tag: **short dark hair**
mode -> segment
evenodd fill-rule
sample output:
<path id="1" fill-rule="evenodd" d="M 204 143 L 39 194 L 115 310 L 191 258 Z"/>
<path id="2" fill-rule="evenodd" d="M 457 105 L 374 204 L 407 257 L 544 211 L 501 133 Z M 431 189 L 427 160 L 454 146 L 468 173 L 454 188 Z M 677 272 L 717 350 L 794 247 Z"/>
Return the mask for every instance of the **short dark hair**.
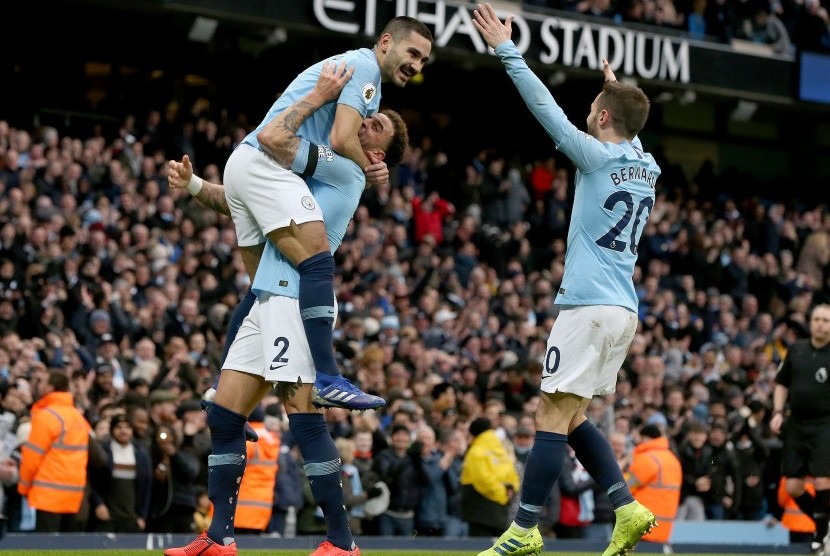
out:
<path id="1" fill-rule="evenodd" d="M 602 93 L 598 101 L 598 108 L 607 110 L 613 117 L 613 124 L 616 132 L 630 139 L 637 135 L 643 128 L 648 117 L 650 106 L 650 100 L 640 88 L 614 81 L 606 81 L 603 86 Z"/>
<path id="2" fill-rule="evenodd" d="M 415 32 L 432 42 L 434 41 L 432 34 L 425 24 L 414 18 L 407 16 L 398 16 L 389 21 L 381 33 L 381 35 L 388 33 L 394 40 L 404 40 L 409 37 L 411 33 Z"/>
<path id="3" fill-rule="evenodd" d="M 431 399 L 436 400 L 446 391 L 454 388 L 452 384 L 447 382 L 443 382 L 435 385 L 431 392 Z"/>
<path id="4" fill-rule="evenodd" d="M 640 436 L 653 439 L 659 438 L 663 436 L 660 427 L 655 424 L 645 424 L 640 430 Z"/>
<path id="5" fill-rule="evenodd" d="M 49 371 L 48 383 L 55 391 L 60 392 L 68 392 L 70 383 L 69 379 L 64 371 L 60 369 L 60 371 Z"/>
<path id="6" fill-rule="evenodd" d="M 407 126 L 400 114 L 393 110 L 386 109 L 380 112 L 389 117 L 393 125 L 394 133 L 389 144 L 385 150 L 385 161 L 388 168 L 398 164 L 402 161 L 409 142 Z"/>

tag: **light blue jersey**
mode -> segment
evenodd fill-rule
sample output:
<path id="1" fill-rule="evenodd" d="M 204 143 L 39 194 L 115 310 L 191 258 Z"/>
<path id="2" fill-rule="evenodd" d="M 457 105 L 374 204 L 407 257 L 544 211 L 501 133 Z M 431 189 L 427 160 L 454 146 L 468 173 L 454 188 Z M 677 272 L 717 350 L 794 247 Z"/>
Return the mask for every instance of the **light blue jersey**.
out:
<path id="1" fill-rule="evenodd" d="M 380 107 L 381 87 L 381 71 L 374 53 L 371 49 L 364 48 L 350 51 L 329 58 L 309 67 L 298 75 L 275 102 L 257 128 L 246 136 L 242 141 L 262 150 L 256 137 L 257 133 L 279 114 L 295 102 L 301 99 L 315 87 L 323 65 L 327 61 L 331 64 L 347 63 L 347 67 L 354 67 L 354 73 L 341 92 L 336 104 L 344 104 L 352 107 L 364 118 L 376 113 Z M 296 134 L 315 144 L 324 145 L 330 144 L 329 138 L 335 115 L 336 107 L 335 103 L 327 103 L 304 120 Z"/>
<path id="2" fill-rule="evenodd" d="M 326 232 L 332 253 L 340 246 L 349 224 L 359 204 L 365 184 L 365 177 L 358 165 L 349 159 L 339 155 L 326 146 L 322 145 L 318 147 L 318 160 L 313 176 L 306 179 L 311 192 L 323 213 Z M 258 296 L 267 293 L 294 298 L 299 298 L 299 274 L 295 266 L 275 247 L 271 241 L 267 241 L 251 290 Z M 292 170 L 299 173 L 304 169 L 308 158 L 309 141 L 302 140 Z"/>
<path id="3" fill-rule="evenodd" d="M 602 143 L 592 136 L 577 129 L 566 117 L 547 88 L 529 68 L 511 40 L 497 46 L 495 50 L 528 107 L 555 143 L 558 150 L 567 155 L 576 167 L 574 204 L 569 228 L 564 277 L 555 301 L 556 305 L 617 305 L 636 312 L 638 305 L 632 279 L 637 257 L 637 245 L 654 204 L 656 180 L 661 171 L 651 155 L 643 152 L 639 138 L 618 144 Z"/>

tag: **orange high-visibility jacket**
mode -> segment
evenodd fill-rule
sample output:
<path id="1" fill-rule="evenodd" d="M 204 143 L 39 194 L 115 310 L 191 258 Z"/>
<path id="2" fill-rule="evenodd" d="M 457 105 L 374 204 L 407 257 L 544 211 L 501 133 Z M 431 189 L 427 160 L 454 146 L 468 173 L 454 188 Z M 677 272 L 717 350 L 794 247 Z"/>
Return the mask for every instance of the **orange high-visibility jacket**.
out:
<path id="1" fill-rule="evenodd" d="M 29 505 L 36 509 L 56 513 L 77 513 L 81 506 L 87 482 L 87 467 L 90 426 L 79 410 L 75 408 L 71 392 L 52 392 L 39 400 L 32 406 L 31 430 L 28 441 L 21 447 L 21 456 L 18 492 L 27 498 Z"/>
<path id="2" fill-rule="evenodd" d="M 275 435 L 266 429 L 262 423 L 252 422 L 252 426 L 259 436 L 258 443 L 247 442 L 247 463 L 245 471 L 240 487 L 236 512 L 233 526 L 239 528 L 252 529 L 265 531 L 269 524 L 272 512 L 280 446 L 280 439 Z"/>
<path id="3" fill-rule="evenodd" d="M 787 477 L 782 477 L 780 481 L 777 496 L 778 503 L 784 510 L 781 520 L 781 524 L 789 531 L 800 533 L 815 533 L 815 523 L 811 516 L 808 516 L 802 512 L 795 501 L 786 491 L 785 485 Z M 815 497 L 815 488 L 811 481 L 807 480 L 805 483 L 805 490 Z"/>
<path id="4" fill-rule="evenodd" d="M 634 450 L 632 462 L 626 475 L 627 481 L 636 500 L 650 509 L 656 515 L 658 526 L 644 536 L 642 540 L 665 543 L 669 541 L 680 502 L 680 492 L 682 481 L 682 470 L 680 461 L 670 449 L 667 437 L 661 437 L 640 443 Z"/>

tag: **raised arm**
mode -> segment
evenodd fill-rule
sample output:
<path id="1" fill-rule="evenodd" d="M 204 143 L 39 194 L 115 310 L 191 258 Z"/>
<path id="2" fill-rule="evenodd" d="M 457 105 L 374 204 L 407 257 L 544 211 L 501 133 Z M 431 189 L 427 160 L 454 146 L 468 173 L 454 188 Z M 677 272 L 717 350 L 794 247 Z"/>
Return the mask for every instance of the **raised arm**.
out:
<path id="1" fill-rule="evenodd" d="M 171 189 L 185 189 L 203 205 L 221 214 L 230 216 L 230 211 L 225 197 L 223 185 L 205 181 L 193 174 L 193 169 L 188 155 L 184 155 L 180 162 L 171 159 L 168 163 L 168 182 Z"/>
<path id="2" fill-rule="evenodd" d="M 284 167 L 291 168 L 301 144 L 301 138 L 296 135 L 301 124 L 314 112 L 325 104 L 336 99 L 354 72 L 353 68 L 346 68 L 344 62 L 337 66 L 325 63 L 315 86 L 307 95 L 287 108 L 263 128 L 257 135 L 257 139 L 263 149 Z M 357 131 L 355 127 L 353 137 L 356 144 L 360 148 Z M 361 149 L 361 156 L 366 161 L 366 156 Z M 360 168 L 365 167 L 369 162 L 365 162 Z"/>

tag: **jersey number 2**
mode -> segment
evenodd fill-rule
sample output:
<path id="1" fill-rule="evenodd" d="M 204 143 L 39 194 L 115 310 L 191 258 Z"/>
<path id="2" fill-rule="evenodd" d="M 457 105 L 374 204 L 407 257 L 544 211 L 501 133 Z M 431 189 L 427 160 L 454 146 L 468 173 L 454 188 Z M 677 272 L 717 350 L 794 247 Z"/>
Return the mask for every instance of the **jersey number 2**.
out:
<path id="1" fill-rule="evenodd" d="M 274 343 L 275 347 L 281 348 L 277 355 L 273 358 L 272 363 L 270 366 L 270 370 L 275 370 L 285 366 L 288 362 L 288 358 L 282 356 L 288 351 L 289 344 L 289 340 L 284 337 L 277 337 Z"/>
<path id="2" fill-rule="evenodd" d="M 650 197 L 644 198 L 638 205 L 635 218 L 630 237 L 630 244 L 618 239 L 626 228 L 634 212 L 634 201 L 631 193 L 624 191 L 617 191 L 608 197 L 604 204 L 604 209 L 612 211 L 618 203 L 623 203 L 626 208 L 625 212 L 615 225 L 605 234 L 594 242 L 599 246 L 619 252 L 624 252 L 628 246 L 632 254 L 637 254 L 636 236 L 642 214 L 646 207 L 651 212 L 655 200 Z"/>

